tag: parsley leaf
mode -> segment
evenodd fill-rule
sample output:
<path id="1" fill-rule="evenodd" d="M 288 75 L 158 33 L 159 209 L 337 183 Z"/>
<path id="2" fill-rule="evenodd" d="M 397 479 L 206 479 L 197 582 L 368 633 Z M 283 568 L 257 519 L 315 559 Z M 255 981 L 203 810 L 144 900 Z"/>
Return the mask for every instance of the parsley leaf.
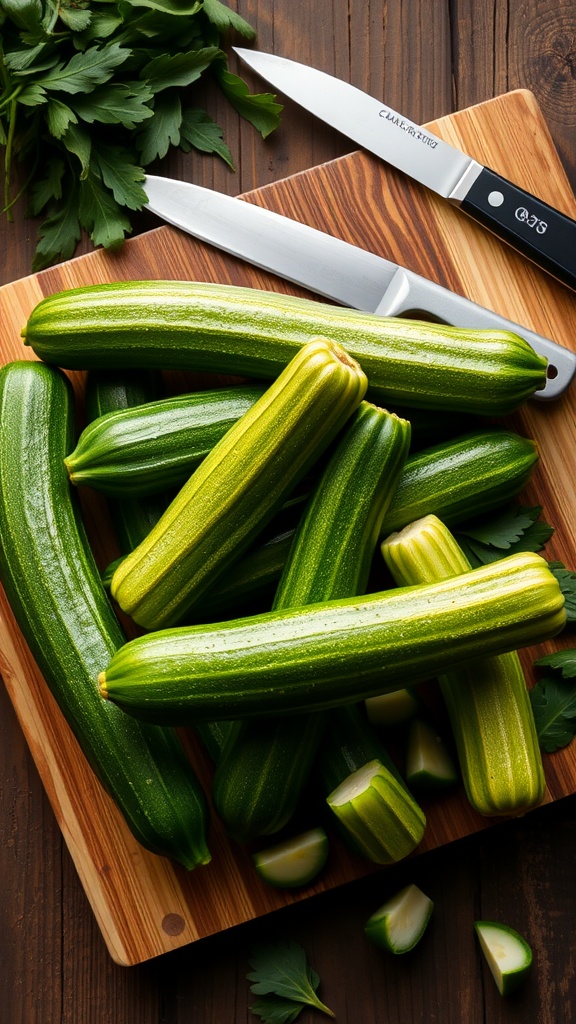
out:
<path id="1" fill-rule="evenodd" d="M 256 1002 L 251 1008 L 256 1013 L 268 1024 L 279 1024 L 283 1022 L 295 1020 L 304 1005 L 311 1006 L 334 1018 L 333 1012 L 321 1002 L 316 993 L 319 983 L 319 977 L 308 964 L 305 951 L 297 942 L 289 941 L 269 946 L 259 946 L 252 953 L 249 962 L 253 970 L 247 977 L 252 983 L 250 989 L 254 994 L 267 997 Z"/>
<path id="2" fill-rule="evenodd" d="M 571 680 L 576 677 L 576 649 L 570 649 L 553 653 L 536 661 L 534 665 L 553 669 L 552 673 L 542 676 L 530 691 L 530 696 L 539 742 L 543 749 L 551 753 L 569 744 L 576 734 L 576 686 Z"/>
<path id="3" fill-rule="evenodd" d="M 219 0 L 0 0 L 0 145 L 4 150 L 4 211 L 10 220 L 18 194 L 11 194 L 15 160 L 23 164 L 21 191 L 27 192 L 27 215 L 42 217 L 33 267 L 36 271 L 73 255 L 83 230 L 95 245 L 116 246 L 131 230 L 131 214 L 145 207 L 144 168 L 174 148 L 215 155 L 233 169 L 235 165 L 220 128 L 194 101 L 194 88 L 210 70 L 232 106 L 265 137 L 278 125 L 281 108 L 272 94 L 252 95 L 242 79 L 227 72 L 227 57 L 221 46 L 221 34 L 234 31 L 251 40 L 255 34 L 250 24 Z"/>
<path id="4" fill-rule="evenodd" d="M 554 533 L 553 527 L 538 520 L 543 508 L 539 507 L 511 506 L 490 516 L 461 525 L 454 534 L 473 567 L 492 562 L 515 552 L 528 551 L 539 552 Z"/>

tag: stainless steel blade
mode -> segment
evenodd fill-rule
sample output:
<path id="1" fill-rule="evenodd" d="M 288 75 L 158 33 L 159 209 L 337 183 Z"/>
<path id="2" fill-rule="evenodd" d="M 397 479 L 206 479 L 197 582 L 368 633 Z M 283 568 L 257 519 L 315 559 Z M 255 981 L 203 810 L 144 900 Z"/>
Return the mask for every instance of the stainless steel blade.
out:
<path id="1" fill-rule="evenodd" d="M 378 100 L 352 85 L 306 65 L 272 54 L 235 47 L 235 51 L 245 63 L 276 89 L 359 145 L 445 198 L 460 199 L 483 169 L 482 165 Z"/>
<path id="2" fill-rule="evenodd" d="M 409 316 L 420 319 L 433 318 L 454 326 L 514 331 L 550 362 L 546 386 L 534 396 L 543 399 L 556 398 L 567 388 L 576 373 L 576 356 L 564 347 L 401 266 L 307 225 L 253 204 L 190 183 L 149 175 L 142 184 L 149 199 L 148 208 L 164 220 L 201 240 L 341 305 L 384 316 Z"/>
<path id="3" fill-rule="evenodd" d="M 248 262 L 343 305 L 373 313 L 397 270 L 397 265 L 369 252 L 308 226 L 254 205 L 196 185 L 148 175 L 143 186 L 148 198 L 148 209 L 173 225 L 183 229 L 192 235 Z"/>

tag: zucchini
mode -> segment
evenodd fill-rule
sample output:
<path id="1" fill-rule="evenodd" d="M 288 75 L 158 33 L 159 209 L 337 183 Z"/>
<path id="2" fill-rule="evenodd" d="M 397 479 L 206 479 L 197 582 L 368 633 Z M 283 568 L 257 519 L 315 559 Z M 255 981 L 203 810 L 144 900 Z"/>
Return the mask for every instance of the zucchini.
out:
<path id="1" fill-rule="evenodd" d="M 545 791 L 545 777 L 531 703 L 519 656 L 513 651 L 496 657 L 477 657 L 474 661 L 440 674 L 439 683 L 452 727 L 465 789 L 471 805 L 482 815 L 507 815 L 524 813 L 541 802 Z M 385 560 L 397 583 L 401 585 L 427 583 L 470 570 L 470 563 L 447 527 L 436 516 L 428 516 L 383 542 L 382 549 Z M 477 622 L 482 622 L 480 609 Z"/>
<path id="2" fill-rule="evenodd" d="M 69 369 L 116 368 L 184 369 L 226 373 L 267 380 L 276 377 L 304 343 L 317 334 L 330 337 L 360 363 L 369 380 L 372 399 L 380 404 L 392 403 L 492 416 L 505 415 L 518 407 L 546 384 L 547 362 L 516 334 L 507 331 L 469 330 L 424 322 L 384 317 L 311 300 L 243 287 L 188 281 L 133 281 L 86 286 L 45 297 L 32 311 L 22 333 L 24 340 L 42 360 Z"/>
<path id="3" fill-rule="evenodd" d="M 533 954 L 530 945 L 522 935 L 508 925 L 492 921 L 480 920 L 474 922 L 474 928 L 484 957 L 500 994 L 506 997 L 516 992 L 523 985 L 532 966 Z"/>
<path id="4" fill-rule="evenodd" d="M 364 930 L 368 938 L 378 946 L 386 951 L 397 955 L 406 953 L 413 949 L 421 939 L 428 926 L 434 907 L 433 901 L 414 884 L 409 884 L 389 898 L 377 911 L 372 914 L 366 923 Z"/>
<path id="5" fill-rule="evenodd" d="M 317 600 L 359 593 L 365 588 L 382 518 L 407 455 L 410 441 L 410 424 L 364 401 L 346 424 L 303 513 L 274 600 L 274 609 L 287 608 Z M 324 717 L 318 714 L 305 717 L 240 721 L 216 766 L 212 791 L 214 806 L 232 836 L 242 842 L 277 831 L 292 819 L 324 729 Z"/>
<path id="6" fill-rule="evenodd" d="M 224 823 L 228 834 L 236 841 L 243 843 L 278 832 L 289 822 L 296 808 L 309 774 L 324 726 L 323 715 L 314 715 L 259 719 L 257 724 L 246 720 L 235 722 L 216 764 L 212 787 L 212 798 L 215 811 Z"/>
<path id="7" fill-rule="evenodd" d="M 426 823 L 424 813 L 402 783 L 377 759 L 364 765 L 351 775 L 327 797 L 328 805 L 341 823 L 350 832 L 355 844 L 368 859 L 379 864 L 390 864 L 398 861 L 409 855 L 419 844 L 423 836 Z"/>
<path id="8" fill-rule="evenodd" d="M 203 793 L 174 730 L 140 725 L 101 700 L 95 683 L 99 671 L 126 639 L 106 597 L 84 531 L 75 493 L 70 487 L 63 460 L 73 443 L 74 409 L 70 381 L 56 369 L 35 361 L 7 363 L 0 371 L 0 572 L 10 606 L 36 662 L 95 774 L 116 803 L 136 839 L 149 850 L 172 858 L 190 869 L 211 859 L 206 845 L 207 807 Z"/>
<path id="9" fill-rule="evenodd" d="M 160 374 L 150 371 L 90 371 L 86 376 L 84 394 L 85 417 L 89 422 L 116 410 L 125 410 L 157 399 L 163 389 Z M 121 552 L 126 555 L 145 538 L 165 510 L 170 499 L 169 493 L 139 497 L 123 496 L 121 501 L 109 500 L 108 507 Z M 105 573 L 102 581 L 106 588 Z"/>
<path id="10" fill-rule="evenodd" d="M 383 538 L 428 514 L 434 514 L 447 525 L 463 522 L 505 504 L 517 495 L 527 483 L 538 460 L 538 449 L 534 441 L 507 429 L 495 427 L 487 430 L 473 432 L 410 455 L 383 522 L 381 532 Z"/>
<path id="11" fill-rule="evenodd" d="M 294 888 L 308 885 L 323 869 L 328 859 L 329 847 L 328 836 L 322 828 L 316 827 L 252 854 L 255 869 L 260 878 L 268 884 L 281 888 Z"/>
<path id="12" fill-rule="evenodd" d="M 145 540 L 120 563 L 111 580 L 111 594 L 122 610 L 147 630 L 175 624 L 196 603 L 203 592 L 248 547 L 327 447 L 360 403 L 366 390 L 366 378 L 359 366 L 337 345 L 318 337 L 301 348 L 289 364 L 252 407 L 229 429 L 188 480 Z"/>
<path id="13" fill-rule="evenodd" d="M 402 528 L 423 515 L 434 512 L 446 523 L 458 524 L 471 517 L 489 512 L 516 497 L 528 482 L 538 458 L 538 450 L 534 441 L 507 429 L 493 428 L 479 431 L 431 447 L 419 453 L 409 455 L 397 480 L 380 529 L 381 537 Z M 227 612 L 232 614 L 243 608 L 246 600 L 266 598 L 279 582 L 293 536 L 290 523 L 285 530 L 281 528 L 262 544 L 258 541 L 237 563 L 204 594 L 201 604 L 193 610 L 193 621 L 221 618 Z"/>
<path id="14" fill-rule="evenodd" d="M 72 483 L 78 486 L 90 486 L 106 494 L 120 497 L 156 494 L 180 487 L 226 432 L 265 393 L 262 386 L 246 385 L 204 391 L 158 399 L 131 407 L 113 409 L 89 423 L 82 432 L 74 449 L 65 460 Z"/>
<path id="15" fill-rule="evenodd" d="M 415 717 L 410 723 L 408 732 L 406 758 L 406 779 L 408 784 L 415 789 L 432 791 L 452 787 L 459 781 L 458 771 L 445 741 L 436 728 L 429 721 Z"/>
<path id="16" fill-rule="evenodd" d="M 378 863 L 393 863 L 409 855 L 422 840 L 426 824 L 426 818 L 378 736 L 356 704 L 347 704 L 327 712 L 327 723 L 317 762 L 317 768 L 327 804 L 338 823 L 345 839 L 359 853 Z"/>
<path id="17" fill-rule="evenodd" d="M 280 611 L 272 611 L 214 626 L 202 625 L 168 629 L 136 638 L 116 653 L 100 676 L 101 693 L 135 716 L 153 721 L 183 724 L 202 718 L 232 718 L 309 711 L 360 700 L 423 680 L 479 656 L 485 657 L 538 643 L 556 635 L 565 626 L 566 614 L 560 586 L 544 559 L 533 553 L 518 553 L 454 577 L 428 585 L 400 588 L 358 598 L 337 600 Z"/>

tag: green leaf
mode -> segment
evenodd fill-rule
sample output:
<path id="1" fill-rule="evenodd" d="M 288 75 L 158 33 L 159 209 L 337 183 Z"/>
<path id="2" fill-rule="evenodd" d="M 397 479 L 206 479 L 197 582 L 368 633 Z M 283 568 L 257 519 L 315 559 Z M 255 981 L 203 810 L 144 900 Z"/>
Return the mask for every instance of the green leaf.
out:
<path id="1" fill-rule="evenodd" d="M 256 33 L 252 26 L 245 21 L 237 12 L 231 10 L 219 0 L 204 0 L 203 7 L 204 12 L 208 19 L 220 32 L 224 32 L 230 28 L 233 29 L 246 38 L 252 40 L 256 38 Z"/>
<path id="2" fill-rule="evenodd" d="M 54 53 L 50 53 L 48 57 L 48 63 L 35 64 L 37 58 L 46 53 L 47 48 L 45 43 L 39 43 L 38 45 L 20 50 L 13 50 L 5 53 L 4 58 L 4 64 L 11 71 L 15 73 L 21 73 L 28 72 L 30 68 L 34 73 L 40 70 L 44 70 L 48 67 L 54 66 L 57 62 L 57 58 Z"/>
<path id="3" fill-rule="evenodd" d="M 558 581 L 561 590 L 565 598 L 565 607 L 567 623 L 571 623 L 576 622 L 576 573 L 572 570 L 567 569 L 561 561 L 553 561 L 548 563 L 550 569 Z"/>
<path id="4" fill-rule="evenodd" d="M 136 139 L 136 143 L 139 149 L 140 161 L 145 167 L 154 160 L 165 156 L 171 146 L 179 146 L 180 138 L 180 128 L 182 121 L 182 112 L 179 94 L 172 89 L 155 97 L 153 117 L 146 123 Z"/>
<path id="5" fill-rule="evenodd" d="M 319 983 L 318 975 L 308 965 L 304 949 L 297 942 L 289 941 L 267 946 L 259 946 L 253 951 L 249 961 L 252 971 L 247 977 L 252 983 L 250 987 L 251 992 L 256 995 L 271 995 L 300 1004 L 312 1006 L 333 1017 L 333 1012 L 320 1001 L 316 993 Z"/>
<path id="6" fill-rule="evenodd" d="M 125 62 L 130 55 L 130 51 L 114 41 L 101 46 L 94 46 L 85 51 L 74 54 L 68 62 L 61 61 L 51 70 L 37 78 L 36 85 L 48 91 L 62 91 L 70 94 L 87 93 L 97 85 L 103 84 L 111 78 L 116 68 Z"/>
<path id="7" fill-rule="evenodd" d="M 283 108 L 281 104 L 277 103 L 274 95 L 269 93 L 257 94 L 252 94 L 244 81 L 238 76 L 223 68 L 218 68 L 217 77 L 223 92 L 228 100 L 237 112 L 254 126 L 261 134 L 264 139 L 279 126 L 280 119 L 279 115 Z"/>
<path id="8" fill-rule="evenodd" d="M 59 7 L 59 16 L 63 23 L 73 32 L 81 32 L 86 30 L 90 24 L 92 15 L 89 9 L 87 0 L 61 0 Z"/>
<path id="9" fill-rule="evenodd" d="M 0 7 L 3 12 L 8 16 L 15 26 L 25 31 L 32 32 L 36 32 L 42 28 L 43 18 L 43 8 L 41 0 L 2 0 Z"/>
<path id="10" fill-rule="evenodd" d="M 291 1000 L 286 1000 L 274 995 L 268 995 L 262 997 L 254 1002 L 250 1007 L 251 1012 L 256 1015 L 261 1017 L 265 1024 L 292 1024 L 300 1015 L 304 1007 L 302 1003 L 295 1003 Z"/>
<path id="11" fill-rule="evenodd" d="M 114 248 L 123 242 L 126 233 L 130 232 L 130 222 L 109 192 L 95 173 L 89 173 L 85 180 L 81 181 L 79 200 L 79 214 L 81 226 L 85 229 L 96 246 L 101 245 L 105 248 Z"/>
<path id="12" fill-rule="evenodd" d="M 55 98 L 51 98 L 46 105 L 46 124 L 51 135 L 60 140 L 64 136 L 70 125 L 78 123 L 78 118 L 72 109 L 68 106 Z"/>
<path id="13" fill-rule="evenodd" d="M 69 259 L 73 254 L 81 235 L 81 231 L 78 211 L 76 189 L 72 181 L 59 203 L 55 205 L 53 211 L 41 225 L 38 231 L 39 240 L 34 257 L 32 268 L 35 272 L 43 269 L 59 261 Z"/>
<path id="14" fill-rule="evenodd" d="M 206 112 L 195 108 L 188 108 L 183 114 L 180 132 L 180 147 L 184 152 L 188 152 L 191 146 L 204 153 L 215 153 L 219 156 L 232 168 L 234 167 L 231 154 L 223 139 L 223 131 L 209 116 Z"/>
<path id="15" fill-rule="evenodd" d="M 131 0 L 131 6 L 146 8 L 163 12 L 179 17 L 190 17 L 195 15 L 202 9 L 202 3 L 195 0 L 192 2 L 185 3 L 178 0 Z"/>
<path id="16" fill-rule="evenodd" d="M 45 103 L 46 101 L 46 91 L 40 86 L 30 83 L 25 86 L 18 94 L 18 103 L 25 106 L 36 107 Z"/>
<path id="17" fill-rule="evenodd" d="M 550 675 L 540 679 L 530 691 L 530 698 L 540 745 L 548 754 L 568 745 L 576 734 L 576 686 L 560 676 Z"/>
<path id="18" fill-rule="evenodd" d="M 107 188 L 111 191 L 117 203 L 132 210 L 140 210 L 147 203 L 147 197 L 141 183 L 145 180 L 145 172 L 135 161 L 130 151 L 121 147 L 103 144 L 100 140 L 97 144 L 93 144 L 92 150 L 93 160 L 100 173 L 102 179 Z"/>
<path id="19" fill-rule="evenodd" d="M 120 124 L 130 130 L 153 115 L 153 109 L 149 104 L 153 94 L 144 82 L 130 82 L 129 84 L 119 83 L 108 83 L 95 89 L 88 95 L 82 95 L 75 98 L 72 105 L 77 114 L 88 123 L 96 122 L 110 124 Z"/>
<path id="20" fill-rule="evenodd" d="M 163 54 L 153 59 L 141 69 L 140 76 L 150 87 L 155 93 L 170 88 L 188 86 L 198 79 L 202 74 L 222 52 L 217 47 L 208 47 L 172 55 Z"/>
<path id="21" fill-rule="evenodd" d="M 89 134 L 79 126 L 71 124 L 62 137 L 62 141 L 67 151 L 77 157 L 80 163 L 81 169 L 79 177 L 81 182 L 86 178 L 90 170 L 91 150 L 91 139 Z"/>
<path id="22" fill-rule="evenodd" d="M 549 667 L 560 672 L 563 678 L 572 678 L 576 677 L 576 649 L 568 649 L 555 652 L 549 655 L 543 657 L 535 662 L 536 666 Z"/>
<path id="23" fill-rule="evenodd" d="M 63 194 L 62 181 L 65 169 L 63 159 L 53 158 L 47 161 L 45 176 L 35 182 L 30 191 L 30 200 L 27 212 L 29 216 L 35 217 L 39 215 L 52 199 L 60 200 Z"/>
<path id="24" fill-rule="evenodd" d="M 540 552 L 555 530 L 546 523 L 537 521 L 543 509 L 539 506 L 530 507 L 513 505 L 492 515 L 483 517 L 481 521 L 473 521 L 459 527 L 453 534 L 474 567 L 495 561 L 511 553 L 525 551 Z"/>

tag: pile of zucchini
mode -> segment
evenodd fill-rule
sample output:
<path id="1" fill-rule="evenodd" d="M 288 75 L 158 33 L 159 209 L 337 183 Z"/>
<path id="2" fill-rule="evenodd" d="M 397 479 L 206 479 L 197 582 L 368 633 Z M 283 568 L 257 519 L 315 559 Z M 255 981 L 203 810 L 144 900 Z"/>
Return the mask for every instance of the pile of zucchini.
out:
<path id="1" fill-rule="evenodd" d="M 267 836 L 282 841 L 254 855 L 261 876 L 281 886 L 307 883 L 327 858 L 327 821 L 358 854 L 385 865 L 413 852 L 426 830 L 426 816 L 366 710 L 371 700 L 436 677 L 450 719 L 459 769 L 469 801 L 481 814 L 520 814 L 542 801 L 545 781 L 526 685 L 516 650 L 555 636 L 565 623 L 564 600 L 556 579 L 541 556 L 522 552 L 473 570 L 450 532 L 451 527 L 515 499 L 529 479 L 539 454 L 533 441 L 492 421 L 520 406 L 546 383 L 546 363 L 521 338 L 505 332 L 471 331 L 376 316 L 251 289 L 197 283 L 145 281 L 83 287 L 47 297 L 32 311 L 22 335 L 38 359 L 15 361 L 0 369 L 0 573 L 13 613 L 45 678 L 91 765 L 142 845 L 189 868 L 210 861 L 208 801 L 178 740 L 177 727 L 193 726 L 213 763 L 212 803 L 234 841 L 261 844 Z M 109 567 L 97 567 L 81 517 L 78 487 L 90 487 L 106 494 L 117 533 L 119 558 Z M 167 395 L 163 370 L 232 374 L 221 387 Z M 74 433 L 77 411 L 66 369 L 85 369 L 84 420 L 79 436 Z M 129 641 L 114 605 L 138 627 Z"/>

